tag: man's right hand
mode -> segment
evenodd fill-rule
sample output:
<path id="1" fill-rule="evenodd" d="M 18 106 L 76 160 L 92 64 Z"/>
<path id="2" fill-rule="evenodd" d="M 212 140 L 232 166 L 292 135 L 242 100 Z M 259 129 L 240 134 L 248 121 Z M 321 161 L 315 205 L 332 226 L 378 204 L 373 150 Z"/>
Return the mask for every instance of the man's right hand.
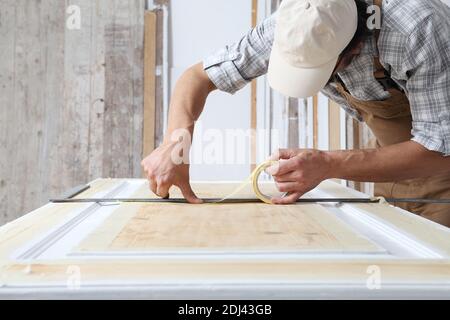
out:
<path id="1" fill-rule="evenodd" d="M 186 200 L 190 203 L 203 203 L 193 192 L 189 180 L 189 163 L 188 158 L 195 122 L 199 117 L 203 109 L 209 93 L 216 89 L 206 73 L 203 69 L 203 63 L 198 63 L 186 70 L 177 82 L 170 102 L 168 128 L 163 144 L 148 156 L 141 163 L 149 181 L 150 189 L 157 195 L 164 198 L 169 196 L 169 190 L 171 186 L 177 186 L 181 191 Z M 180 158 L 180 145 L 183 151 Z"/>
<path id="2" fill-rule="evenodd" d="M 148 156 L 143 160 L 141 164 L 149 181 L 149 185 L 152 192 L 163 198 L 169 197 L 169 189 L 173 186 L 177 186 L 181 191 L 186 200 L 190 203 L 197 204 L 202 203 L 202 200 L 197 197 L 190 186 L 189 173 L 189 164 L 185 163 L 177 164 L 173 161 L 172 156 L 177 143 L 171 142 L 162 145 L 156 149 Z"/>

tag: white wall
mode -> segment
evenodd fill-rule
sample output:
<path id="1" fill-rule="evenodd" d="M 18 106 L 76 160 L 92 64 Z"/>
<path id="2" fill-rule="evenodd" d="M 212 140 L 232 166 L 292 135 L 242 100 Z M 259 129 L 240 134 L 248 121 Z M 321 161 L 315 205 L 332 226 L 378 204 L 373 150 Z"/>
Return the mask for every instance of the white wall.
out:
<path id="1" fill-rule="evenodd" d="M 203 60 L 204 57 L 228 44 L 238 41 L 251 27 L 251 0 L 235 0 L 172 0 L 171 7 L 171 51 L 172 55 L 171 76 L 171 86 L 173 91 L 176 80 L 187 67 Z M 196 160 L 206 160 L 201 155 L 213 148 L 227 156 L 232 156 L 234 151 L 226 148 L 227 141 L 216 140 L 209 142 L 201 140 L 209 137 L 200 133 L 212 129 L 216 131 L 210 131 L 209 138 L 214 138 L 215 134 L 224 133 L 226 129 L 248 129 L 250 125 L 250 86 L 248 86 L 234 96 L 219 92 L 213 93 L 208 100 L 204 112 L 199 120 L 199 124 L 194 136 L 194 143 L 192 153 L 191 180 L 240 180 L 248 176 L 250 169 L 250 161 L 239 165 L 231 165 L 219 163 L 213 164 L 195 164 Z M 244 147 L 242 153 L 250 149 Z"/>
<path id="2" fill-rule="evenodd" d="M 251 0 L 171 0 L 171 89 L 173 90 L 177 79 L 187 67 L 201 61 L 211 53 L 237 41 L 251 29 Z M 225 134 L 227 130 L 239 129 L 243 131 L 250 129 L 250 106 L 251 100 L 250 85 L 233 96 L 219 92 L 213 93 L 208 100 L 204 112 L 200 118 L 194 137 L 194 143 L 191 154 L 191 179 L 196 180 L 241 180 L 247 177 L 250 172 L 250 140 L 248 136 L 240 140 L 241 144 L 236 144 Z M 261 161 L 270 153 L 279 147 L 287 147 L 289 117 L 286 99 L 268 88 L 265 77 L 258 79 L 257 112 L 257 125 L 259 130 L 273 127 L 273 131 L 267 130 L 257 137 L 257 162 Z M 308 106 L 299 108 L 299 147 L 313 148 L 313 118 L 312 99 L 308 99 Z M 319 111 L 318 148 L 325 150 L 329 148 L 328 115 L 328 100 L 320 94 L 318 107 Z M 258 0 L 258 20 L 260 21 L 270 14 L 270 1 Z M 229 164 L 230 159 L 242 164 Z M 341 139 L 345 142 L 345 134 Z"/>

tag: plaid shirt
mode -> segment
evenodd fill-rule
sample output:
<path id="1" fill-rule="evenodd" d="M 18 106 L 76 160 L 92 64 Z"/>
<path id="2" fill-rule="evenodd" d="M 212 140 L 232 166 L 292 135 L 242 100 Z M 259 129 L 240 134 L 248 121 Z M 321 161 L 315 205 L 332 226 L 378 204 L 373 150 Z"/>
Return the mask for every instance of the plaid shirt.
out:
<path id="1" fill-rule="evenodd" d="M 374 77 L 374 57 L 378 56 L 384 68 L 390 70 L 392 79 L 405 91 L 410 103 L 413 120 L 412 140 L 431 150 L 450 157 L 450 8 L 438 0 L 390 0 L 384 2 L 382 11 L 383 19 L 378 47 L 374 36 L 366 40 L 361 54 L 343 71 L 338 74 L 348 90 L 355 98 L 366 101 L 384 100 L 391 96 Z M 204 61 L 204 68 L 211 80 L 219 90 L 233 94 L 242 88 L 253 79 L 266 73 L 274 37 L 276 18 L 276 12 L 252 30 L 238 42 L 224 48 L 208 57 Z M 361 121 L 361 117 L 356 110 L 352 108 L 337 90 L 334 83 L 330 83 L 320 92 L 342 106 L 348 114 Z M 366 1 L 372 5 L 371 0 Z"/>

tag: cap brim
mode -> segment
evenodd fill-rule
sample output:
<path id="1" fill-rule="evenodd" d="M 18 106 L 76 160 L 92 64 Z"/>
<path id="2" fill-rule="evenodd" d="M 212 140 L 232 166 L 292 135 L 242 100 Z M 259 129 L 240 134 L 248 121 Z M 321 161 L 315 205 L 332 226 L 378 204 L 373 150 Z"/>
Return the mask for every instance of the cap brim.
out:
<path id="1" fill-rule="evenodd" d="M 339 57 L 317 68 L 301 68 L 293 67 L 283 60 L 276 47 L 274 46 L 271 53 L 268 70 L 268 81 L 271 88 L 287 96 L 297 98 L 306 98 L 315 95 L 326 86 L 336 66 Z"/>

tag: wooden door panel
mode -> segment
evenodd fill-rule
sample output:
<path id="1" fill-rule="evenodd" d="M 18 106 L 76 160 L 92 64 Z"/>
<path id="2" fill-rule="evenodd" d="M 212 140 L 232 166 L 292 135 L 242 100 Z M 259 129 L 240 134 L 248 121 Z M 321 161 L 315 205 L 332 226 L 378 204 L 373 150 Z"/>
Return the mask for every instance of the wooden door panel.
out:
<path id="1" fill-rule="evenodd" d="M 117 251 L 178 251 L 182 250 L 205 251 L 229 250 L 234 251 L 264 251 L 281 252 L 285 251 L 336 252 L 352 252 L 367 253 L 384 251 L 367 239 L 350 229 L 320 206 L 312 205 L 273 207 L 262 204 L 214 204 L 195 206 L 187 206 L 176 204 L 154 204 L 141 206 L 128 220 L 117 219 L 125 210 L 120 210 L 111 215 L 105 223 L 87 237 L 82 243 L 80 249 L 84 251 L 102 251 L 106 250 Z M 111 235 L 110 230 L 119 230 Z M 116 224 L 123 224 L 119 229 Z"/>
<path id="2" fill-rule="evenodd" d="M 127 297 L 225 298 L 231 289 L 238 298 L 300 298 L 387 297 L 408 298 L 421 297 L 450 298 L 450 230 L 412 214 L 385 204 L 346 204 L 338 206 L 322 204 L 299 204 L 287 206 L 277 206 L 262 204 L 214 204 L 194 205 L 165 203 L 79 204 L 49 204 L 11 223 L 0 228 L 0 297 L 54 297 L 80 297 L 84 298 Z M 151 196 L 145 180 L 100 179 L 93 182 L 90 189 L 77 196 L 78 198 L 145 197 Z M 325 182 L 305 197 L 367 197 L 362 194 L 332 182 Z M 200 197 L 220 197 L 228 194 L 238 186 L 233 183 L 194 183 L 193 188 Z M 380 274 L 382 287 L 380 292 L 373 291 L 366 285 L 374 270 Z M 67 284 L 74 270 L 80 273 L 82 284 L 78 291 L 70 291 Z M 239 196 L 252 197 L 251 187 L 245 187 Z M 174 188 L 171 192 L 172 197 L 180 197 L 179 191 Z"/>

